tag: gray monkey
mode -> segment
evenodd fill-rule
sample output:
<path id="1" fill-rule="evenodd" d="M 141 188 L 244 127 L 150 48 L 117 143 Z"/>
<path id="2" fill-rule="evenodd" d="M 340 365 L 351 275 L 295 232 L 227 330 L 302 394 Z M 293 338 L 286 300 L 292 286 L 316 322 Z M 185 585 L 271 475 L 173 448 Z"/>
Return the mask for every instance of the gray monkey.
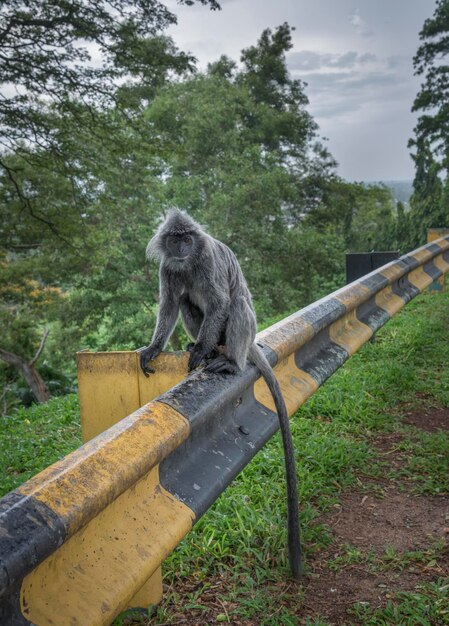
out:
<path id="1" fill-rule="evenodd" d="M 283 442 L 286 470 L 288 509 L 288 538 L 290 566 L 295 580 L 300 578 L 301 560 L 299 529 L 299 511 L 294 451 L 286 406 L 278 383 L 270 365 L 262 351 L 255 342 L 256 328 L 256 318 L 251 295 L 239 264 L 233 252 L 224 244 L 208 235 L 191 217 L 177 209 L 172 209 L 147 246 L 147 256 L 160 261 L 160 304 L 156 328 L 150 345 L 140 352 L 140 365 L 146 377 L 155 370 L 147 365 L 161 352 L 171 335 L 180 311 L 185 329 L 195 342 L 190 351 L 189 362 L 189 372 L 205 362 L 205 371 L 220 373 L 236 373 L 245 368 L 248 361 L 258 367 L 270 390 L 277 410 Z"/>

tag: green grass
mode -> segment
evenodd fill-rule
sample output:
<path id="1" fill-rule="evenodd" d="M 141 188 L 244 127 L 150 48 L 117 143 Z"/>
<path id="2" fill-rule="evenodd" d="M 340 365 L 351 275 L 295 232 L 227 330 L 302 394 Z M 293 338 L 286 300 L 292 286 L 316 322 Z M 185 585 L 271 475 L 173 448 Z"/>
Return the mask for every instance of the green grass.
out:
<path id="1" fill-rule="evenodd" d="M 74 393 L 67 396 L 54 398 L 45 404 L 15 410 L 11 416 L 0 416 L 0 496 L 15 488 L 63 456 L 81 445 L 80 423 L 78 399 Z"/>
<path id="2" fill-rule="evenodd" d="M 405 478 L 415 482 L 415 492 L 436 495 L 449 492 L 449 468 L 448 437 L 447 432 L 442 431 L 431 433 L 421 432 L 417 429 L 405 429 L 409 433 L 409 437 L 398 444 L 398 449 L 406 453 L 407 459 L 405 467 L 396 472 L 391 472 L 392 477 Z"/>
<path id="3" fill-rule="evenodd" d="M 357 619 L 357 623 L 367 626 L 441 626 L 449 624 L 449 579 L 442 579 L 434 583 L 420 586 L 419 590 L 413 593 L 397 592 L 384 609 L 374 610 L 363 604 L 355 605 L 351 612 L 353 616 Z"/>
<path id="4" fill-rule="evenodd" d="M 297 455 L 303 542 L 307 558 L 331 543 L 329 528 L 316 522 L 319 515 L 336 507 L 341 491 L 360 482 L 357 476 L 368 476 L 373 483 L 387 472 L 400 485 L 402 480 L 418 493 L 434 495 L 449 492 L 449 436 L 447 432 L 427 433 L 400 423 L 402 407 L 449 407 L 449 293 L 420 296 L 410 303 L 378 333 L 374 344 L 367 344 L 342 367 L 297 413 L 291 424 Z M 283 459 L 280 438 L 276 435 L 245 469 L 164 563 L 165 598 L 150 619 L 131 620 L 123 615 L 114 624 L 176 624 L 183 611 L 194 612 L 200 624 L 251 620 L 262 626 L 297 625 L 303 596 L 287 582 L 289 573 L 286 552 L 286 514 Z M 79 416 L 76 397 L 72 395 L 1 418 L 0 449 L 0 490 L 5 493 L 80 444 Z M 383 611 L 373 612 L 366 605 L 355 606 L 347 623 L 380 624 L 447 624 L 448 579 L 442 579 L 438 585 L 429 585 L 412 594 L 395 594 Z M 333 561 L 333 567 L 339 570 L 354 562 L 380 570 L 397 570 L 415 563 L 428 563 L 439 558 L 440 547 L 434 546 L 423 552 L 398 554 L 388 551 L 379 559 L 348 545 Z M 372 437 L 398 431 L 404 436 L 398 446 L 407 456 L 405 466 L 394 472 L 377 461 Z M 226 585 L 217 585 L 217 600 L 224 608 L 212 614 L 210 606 L 202 600 L 203 591 L 224 580 Z M 326 626 L 326 621 L 318 619 L 300 622 L 309 626 Z M 192 580 L 198 584 L 191 591 L 185 585 Z"/>
<path id="5" fill-rule="evenodd" d="M 400 444 L 408 452 L 407 469 L 396 477 L 414 481 L 416 491 L 432 494 L 447 492 L 449 436 L 447 432 L 427 433 L 403 426 L 398 419 L 403 403 L 413 406 L 449 406 L 449 294 L 422 295 L 409 304 L 378 333 L 374 344 L 368 344 L 345 364 L 298 412 L 292 422 L 292 431 L 297 452 L 303 540 L 307 556 L 330 543 L 329 529 L 314 522 L 320 512 L 332 510 L 341 491 L 356 482 L 357 472 L 369 476 L 374 480 L 385 472 L 385 467 L 374 461 L 376 454 L 371 442 L 373 436 L 394 431 L 407 432 L 411 435 Z M 279 437 L 275 437 L 241 474 L 163 565 L 168 592 L 151 623 L 176 623 L 173 607 L 182 612 L 189 594 L 177 594 L 187 576 L 206 581 L 221 575 L 226 578 L 227 594 L 220 600 L 231 603 L 230 619 L 249 619 L 261 624 L 283 625 L 298 624 L 298 609 L 302 603 L 297 593 L 279 610 L 279 595 L 269 590 L 282 582 L 288 574 L 285 546 L 286 534 L 283 460 Z M 432 551 L 420 555 L 387 553 L 375 566 L 379 569 L 400 569 L 406 561 L 432 562 L 436 555 Z M 355 550 L 348 556 L 348 562 L 369 562 L 370 557 Z M 210 607 L 203 608 L 197 607 L 198 623 L 209 623 Z M 372 624 L 395 624 L 380 618 Z"/>
<path id="6" fill-rule="evenodd" d="M 391 546 L 387 546 L 383 554 L 377 556 L 374 550 L 369 550 L 366 552 L 359 548 L 350 544 L 345 544 L 339 554 L 328 561 L 329 568 L 335 571 L 344 572 L 346 566 L 356 564 L 364 564 L 366 570 L 373 572 L 392 571 L 402 572 L 405 569 L 416 571 L 415 565 L 421 566 L 425 568 L 435 568 L 444 563 L 447 555 L 447 547 L 444 540 L 434 541 L 429 547 L 424 550 L 408 551 L 400 552 Z"/>

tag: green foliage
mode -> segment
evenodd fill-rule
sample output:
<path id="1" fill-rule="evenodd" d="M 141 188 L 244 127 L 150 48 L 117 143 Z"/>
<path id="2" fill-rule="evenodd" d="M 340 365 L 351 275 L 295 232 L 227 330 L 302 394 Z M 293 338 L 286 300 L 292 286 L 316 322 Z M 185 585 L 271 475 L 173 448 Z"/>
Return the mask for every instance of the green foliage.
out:
<path id="1" fill-rule="evenodd" d="M 394 598 L 388 602 L 385 608 L 375 610 L 363 603 L 356 604 L 351 612 L 358 622 L 371 626 L 383 626 L 387 624 L 394 624 L 398 626 L 443 626 L 449 624 L 448 605 L 449 607 L 449 585 L 447 579 L 440 579 L 433 583 L 419 585 L 415 592 L 399 592 L 394 594 Z"/>
<path id="2" fill-rule="evenodd" d="M 426 20 L 420 33 L 421 44 L 414 58 L 415 73 L 425 79 L 415 99 L 412 110 L 420 113 L 415 130 L 415 138 L 408 143 L 414 150 L 412 156 L 415 162 L 416 171 L 414 183 L 414 191 L 411 201 L 410 226 L 410 242 L 413 246 L 425 244 L 427 228 L 449 226 L 449 210 L 447 186 L 449 170 L 449 66 L 447 62 L 449 51 L 449 0 L 437 0 L 434 16 Z M 442 180 L 446 179 L 444 195 Z"/>
<path id="3" fill-rule="evenodd" d="M 422 140 L 428 143 L 435 149 L 436 153 L 443 156 L 445 169 L 449 166 L 448 158 L 449 154 L 448 132 L 449 126 L 449 66 L 446 61 L 449 53 L 449 0 L 437 0 L 433 17 L 426 20 L 420 33 L 421 44 L 414 58 L 415 73 L 420 76 L 424 76 L 424 81 L 413 105 L 413 110 L 421 113 L 415 132 L 418 140 Z"/>
<path id="4" fill-rule="evenodd" d="M 175 204 L 185 209 L 236 252 L 254 297 L 260 320 L 289 309 L 297 309 L 343 283 L 344 251 L 391 247 L 395 236 L 394 208 L 386 189 L 347 184 L 335 177 L 333 159 L 318 139 L 316 124 L 306 109 L 305 84 L 290 77 L 285 56 L 292 46 L 292 29 L 285 23 L 273 31 L 266 29 L 256 44 L 242 51 L 241 66 L 224 56 L 202 73 L 196 72 L 192 59 L 178 50 L 171 40 L 158 32 L 175 18 L 157 1 L 150 2 L 153 11 L 129 1 L 109 18 L 104 3 L 75 3 L 71 13 L 66 6 L 40 2 L 33 18 L 30 5 L 17 24 L 12 2 L 1 8 L 10 24 L 8 42 L 20 34 L 29 38 L 27 54 L 43 41 L 49 43 L 48 53 L 41 58 L 38 72 L 23 66 L 17 81 L 28 81 L 39 98 L 60 77 L 53 99 L 11 101 L 28 111 L 26 132 L 45 133 L 46 141 L 21 141 L 11 134 L 15 152 L 1 154 L 0 197 L 3 218 L 0 228 L 0 321 L 5 329 L 1 347 L 30 360 L 35 355 L 44 327 L 51 331 L 39 367 L 44 366 L 46 383 L 59 381 L 59 389 L 70 388 L 74 377 L 74 353 L 78 350 L 132 349 L 148 343 L 155 323 L 158 297 L 158 272 L 156 266 L 145 262 L 144 249 L 166 208 Z M 94 40 L 107 41 L 102 69 L 90 68 L 83 45 Z M 23 386 L 15 370 L 0 363 L 0 378 L 4 381 L 9 404 Z M 60 46 L 76 35 L 60 58 L 50 46 L 47 29 L 61 20 Z M 187 343 L 185 333 L 178 327 L 170 344 L 178 349 Z M 124 21 L 127 9 L 145 13 L 144 22 Z M 66 63 L 79 58 L 85 63 L 79 68 Z"/>
<path id="5" fill-rule="evenodd" d="M 35 405 L 28 409 L 20 409 L 15 411 L 10 415 L 0 416 L 1 431 L 0 444 L 0 475 L 2 476 L 0 492 L 3 495 L 21 484 L 74 449 L 81 445 L 78 398 L 73 393 L 62 398 L 55 398 L 43 405 Z"/>
<path id="6" fill-rule="evenodd" d="M 9 0 L 1 3 L 0 18 L 2 29 L 0 36 L 1 59 L 0 84 L 14 84 L 17 89 L 6 91 L 0 102 L 0 127 L 3 140 L 10 150 L 16 150 L 24 138 L 41 146 L 53 142 L 53 127 L 46 115 L 47 105 L 54 105 L 54 111 L 65 119 L 76 118 L 79 100 L 89 104 L 91 114 L 98 107 L 110 106 L 114 102 L 116 89 L 119 79 L 131 75 L 145 84 L 158 79 L 160 68 L 172 63 L 173 70 L 185 70 L 192 62 L 192 58 L 185 54 L 169 56 L 166 49 L 161 50 L 153 36 L 177 21 L 176 17 L 158 0 L 139 2 L 135 0 L 75 0 L 71 2 L 55 2 L 51 0 L 38 0 L 16 1 Z M 216 0 L 199 0 L 214 9 L 220 8 Z M 93 60 L 92 48 L 100 59 Z"/>
<path id="7" fill-rule="evenodd" d="M 73 374 L 74 352 L 82 346 L 95 348 L 109 346 L 135 347 L 147 342 L 150 334 L 147 329 L 154 320 L 154 295 L 157 291 L 157 272 L 149 273 L 144 264 L 145 244 L 155 226 L 156 211 L 149 197 L 156 201 L 152 189 L 159 170 L 153 166 L 154 156 L 147 144 L 141 151 L 142 133 L 137 117 L 130 122 L 131 108 L 175 72 L 182 73 L 192 65 L 186 65 L 170 39 L 157 35 L 148 46 L 155 54 L 154 72 L 146 65 L 147 79 L 141 79 L 140 90 L 124 83 L 117 96 L 127 101 L 113 110 L 100 111 L 72 99 L 70 110 L 40 106 L 40 116 L 52 133 L 39 149 L 31 142 L 16 145 L 16 155 L 5 153 L 1 156 L 0 197 L 3 218 L 0 227 L 0 320 L 6 332 L 2 338 L 2 348 L 30 360 L 36 351 L 44 326 L 50 329 L 50 339 L 43 354 L 51 360 L 51 368 L 61 367 L 60 379 Z M 21 384 L 11 368 L 0 364 L 0 376 L 10 390 L 20 388 Z M 92 76 L 91 95 L 99 87 Z M 31 17 L 26 15 L 21 17 L 26 23 Z M 54 63 L 65 62 L 55 56 Z"/>
<path id="8" fill-rule="evenodd" d="M 351 252 L 367 252 L 373 250 L 380 250 L 397 249 L 402 242 L 398 240 L 398 214 L 390 190 L 383 186 L 346 182 L 332 176 L 329 180 L 325 181 L 322 201 L 318 207 L 307 215 L 307 222 L 315 228 L 342 239 L 347 250 Z"/>

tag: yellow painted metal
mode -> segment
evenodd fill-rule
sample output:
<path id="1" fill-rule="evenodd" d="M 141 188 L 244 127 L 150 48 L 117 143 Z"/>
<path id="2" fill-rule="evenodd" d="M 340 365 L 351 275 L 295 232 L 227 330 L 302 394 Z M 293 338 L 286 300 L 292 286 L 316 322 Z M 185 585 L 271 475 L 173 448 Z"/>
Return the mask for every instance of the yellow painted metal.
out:
<path id="1" fill-rule="evenodd" d="M 152 400 L 181 382 L 188 375 L 188 365 L 189 353 L 185 352 L 175 352 L 171 353 L 161 353 L 150 365 L 155 369 L 155 373 L 145 377 L 139 367 L 137 367 L 140 402 L 140 406 Z"/>
<path id="2" fill-rule="evenodd" d="M 334 294 L 333 297 L 345 306 L 348 312 L 360 304 L 366 301 L 371 296 L 371 291 L 367 286 L 357 283 L 354 285 L 350 285 L 341 289 Z"/>
<path id="3" fill-rule="evenodd" d="M 355 310 L 352 310 L 334 323 L 329 328 L 329 336 L 332 341 L 346 350 L 350 356 L 353 354 L 364 344 L 368 341 L 373 334 L 372 329 L 367 325 L 357 319 Z"/>
<path id="4" fill-rule="evenodd" d="M 376 305 L 386 311 L 392 316 L 395 314 L 406 304 L 403 298 L 394 293 L 391 285 L 390 285 L 381 291 L 375 296 L 375 301 Z"/>
<path id="5" fill-rule="evenodd" d="M 23 581 L 20 593 L 22 613 L 32 622 L 40 626 L 104 626 L 111 623 L 115 615 L 131 604 L 137 589 L 141 588 L 157 569 L 160 563 L 192 527 L 194 516 L 192 511 L 160 486 L 156 468 L 122 494 L 27 576 Z M 156 582 L 160 585 L 160 575 L 156 575 Z"/>
<path id="6" fill-rule="evenodd" d="M 86 442 L 109 428 L 117 422 L 138 409 L 144 403 L 140 403 L 138 378 L 137 373 L 138 357 L 136 352 L 102 352 L 98 353 L 82 352 L 77 354 L 77 361 L 79 396 L 83 442 Z"/>
<path id="7" fill-rule="evenodd" d="M 435 241 L 445 236 L 449 235 L 449 229 L 437 228 L 428 229 L 427 234 L 427 242 L 430 243 Z M 442 291 L 444 288 L 445 277 L 441 276 L 435 281 L 439 287 L 433 288 L 433 283 L 428 291 L 432 292 L 437 291 Z M 448 271 L 447 270 L 447 264 L 442 257 L 438 257 L 434 261 L 435 265 L 444 272 Z M 443 247 L 446 248 L 446 245 Z"/>
<path id="8" fill-rule="evenodd" d="M 400 278 L 405 274 L 404 269 L 399 263 L 395 262 L 393 264 L 387 267 L 382 269 L 379 273 L 387 279 L 391 283 Z"/>
<path id="9" fill-rule="evenodd" d="M 446 273 L 449 269 L 449 262 L 444 259 L 442 255 L 438 255 L 438 256 L 434 258 L 434 264 L 444 273 Z M 439 280 L 441 279 L 444 283 L 444 277 L 442 276 Z"/>
<path id="10" fill-rule="evenodd" d="M 80 404 L 83 441 L 88 441 L 140 407 L 157 397 L 183 380 L 187 374 L 188 352 L 163 353 L 152 363 L 156 372 L 148 377 L 144 376 L 139 367 L 138 353 L 134 351 L 118 352 L 97 353 L 83 352 L 77 355 Z M 150 578 L 129 602 L 129 607 L 144 607 L 160 602 L 162 595 L 162 582 L 161 567 Z"/>
<path id="11" fill-rule="evenodd" d="M 423 249 L 421 249 L 409 255 L 410 258 L 414 258 L 415 259 L 420 263 L 424 263 L 432 258 L 432 252 L 429 250 Z"/>
<path id="12" fill-rule="evenodd" d="M 296 366 L 295 361 L 295 355 L 291 354 L 277 364 L 274 370 L 277 379 L 279 383 L 286 403 L 288 414 L 291 415 L 315 392 L 318 387 L 318 383 L 308 374 Z M 254 393 L 256 400 L 271 410 L 276 411 L 271 394 L 264 380 L 261 378 L 256 381 L 254 388 Z"/>
<path id="13" fill-rule="evenodd" d="M 188 436 L 190 428 L 186 419 L 175 410 L 157 401 L 141 406 L 180 381 L 186 375 L 188 354 L 164 354 L 154 361 L 155 369 L 163 371 L 159 381 L 158 373 L 147 379 L 140 375 L 137 352 L 118 352 L 114 353 L 79 353 L 78 368 L 83 438 L 88 443 L 21 486 L 20 491 L 45 503 L 69 526 L 69 539 L 53 554 L 24 579 L 21 591 L 22 611 L 29 620 L 40 625 L 105 625 L 110 623 L 115 615 L 128 606 L 148 606 L 161 600 L 162 592 L 161 570 L 159 564 L 192 526 L 194 513 L 161 487 L 158 478 L 158 464 Z"/>
<path id="14" fill-rule="evenodd" d="M 134 351 L 121 352 L 81 352 L 77 354 L 78 378 L 83 442 L 88 441 L 137 409 L 157 397 L 183 380 L 187 374 L 188 352 L 162 353 L 153 362 L 155 373 L 146 378 L 141 371 L 138 362 L 138 353 Z"/>
<path id="15" fill-rule="evenodd" d="M 315 332 L 312 324 L 304 320 L 296 313 L 258 333 L 256 340 L 261 342 L 272 349 L 277 354 L 279 361 L 287 357 L 308 341 L 314 336 Z"/>
<path id="16" fill-rule="evenodd" d="M 431 228 L 427 230 L 427 243 L 430 243 L 435 241 L 443 237 L 445 237 L 449 235 L 449 228 Z"/>
<path id="17" fill-rule="evenodd" d="M 94 517 L 116 498 L 165 458 L 186 439 L 190 431 L 188 421 L 178 412 L 164 404 L 155 401 L 148 404 L 124 419 L 102 434 L 35 476 L 18 488 L 22 494 L 32 496 L 44 503 L 59 516 L 68 528 L 68 536 L 72 535 Z"/>
<path id="18" fill-rule="evenodd" d="M 407 278 L 411 284 L 418 288 L 420 292 L 423 292 L 425 288 L 429 286 L 433 281 L 431 277 L 426 273 L 422 267 L 418 267 L 409 273 Z"/>
<path id="19" fill-rule="evenodd" d="M 135 608 L 133 607 L 144 608 L 158 604 L 162 598 L 162 569 L 160 565 L 147 581 L 128 603 L 128 608 Z"/>

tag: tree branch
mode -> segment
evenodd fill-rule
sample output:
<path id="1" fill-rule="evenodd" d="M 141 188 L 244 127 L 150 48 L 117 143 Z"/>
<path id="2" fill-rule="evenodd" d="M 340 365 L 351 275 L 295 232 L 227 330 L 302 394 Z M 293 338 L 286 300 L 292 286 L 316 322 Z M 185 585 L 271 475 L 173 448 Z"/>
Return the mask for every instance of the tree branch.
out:
<path id="1" fill-rule="evenodd" d="M 36 214 L 29 199 L 23 193 L 18 183 L 13 174 L 13 169 L 8 166 L 3 160 L 0 160 L 0 166 L 3 167 L 15 189 L 17 195 L 22 203 L 22 205 L 30 214 L 33 218 L 47 225 L 52 232 L 67 245 L 71 248 L 74 248 L 73 244 L 59 233 L 59 232 L 52 222 Z"/>
<path id="2" fill-rule="evenodd" d="M 45 328 L 40 344 L 36 353 L 32 360 L 29 363 L 29 367 L 33 367 L 36 362 L 39 358 L 44 348 L 45 343 L 49 333 L 49 329 Z"/>
<path id="3" fill-rule="evenodd" d="M 33 365 L 27 362 L 23 357 L 0 348 L 0 359 L 17 368 L 22 374 L 38 402 L 46 402 L 50 397 L 49 389 L 40 375 Z"/>

